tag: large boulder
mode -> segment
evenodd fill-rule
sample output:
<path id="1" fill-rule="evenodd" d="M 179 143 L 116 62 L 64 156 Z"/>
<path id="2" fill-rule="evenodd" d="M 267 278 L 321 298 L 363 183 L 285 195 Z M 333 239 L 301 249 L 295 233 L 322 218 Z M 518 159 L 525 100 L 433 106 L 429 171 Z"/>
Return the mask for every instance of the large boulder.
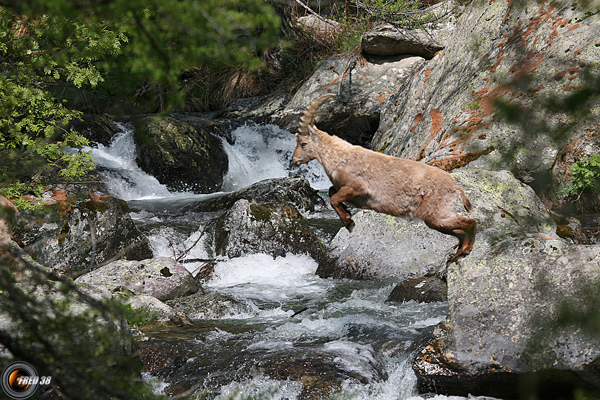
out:
<path id="1" fill-rule="evenodd" d="M 253 184 L 247 187 L 230 193 L 216 194 L 191 205 L 185 206 L 182 211 L 185 212 L 203 212 L 223 210 L 231 208 L 238 201 L 243 199 L 260 203 L 292 203 L 299 209 L 305 211 L 313 211 L 320 206 L 324 205 L 324 202 L 315 189 L 311 188 L 310 183 L 304 178 L 295 177 L 293 178 L 277 178 L 267 179 Z"/>
<path id="2" fill-rule="evenodd" d="M 484 395 L 502 398 L 522 398 L 534 392 L 536 398 L 570 398 L 576 388 L 594 387 L 600 390 L 600 337 L 595 320 L 600 296 L 600 246 L 571 245 L 564 242 L 532 237 L 521 241 L 503 240 L 493 246 L 494 251 L 485 256 L 468 258 L 450 267 L 448 274 L 449 319 L 435 332 L 434 339 L 418 354 L 413 366 L 422 392 L 434 392 L 455 395 Z"/>
<path id="3" fill-rule="evenodd" d="M 445 268 L 447 258 L 455 252 L 456 238 L 442 234 L 427 227 L 423 222 L 394 217 L 369 211 L 359 211 L 354 218 L 356 225 L 352 233 L 342 228 L 330 244 L 327 255 L 320 263 L 317 274 L 322 277 L 341 277 L 357 279 L 390 278 L 407 279 L 434 273 Z M 545 209 L 543 204 L 530 187 L 518 181 L 510 172 L 504 171 L 497 172 L 471 169 L 456 170 L 452 175 L 463 188 L 474 206 L 474 213 L 469 216 L 477 220 L 477 231 L 474 249 L 468 259 L 492 253 L 494 244 L 504 240 L 514 241 L 527 247 L 526 240 L 558 240 L 555 223 Z M 455 211 L 467 215 L 459 201 Z"/>
<path id="4" fill-rule="evenodd" d="M 597 70 L 588 68 L 597 64 L 600 54 L 596 32 L 600 21 L 600 13 L 591 13 L 584 3 L 558 5 L 545 1 L 520 5 L 509 2 L 475 0 L 463 9 L 444 51 L 425 63 L 386 103 L 378 130 L 373 139 L 372 148 L 390 154 L 430 163 L 448 170 L 468 164 L 488 169 L 508 169 L 520 179 L 530 181 L 544 175 L 551 169 L 558 151 L 573 137 L 599 132 L 597 100 L 583 104 L 576 101 L 587 96 L 585 91 L 597 84 Z M 564 112 L 570 107 L 591 111 L 583 116 L 570 119 L 561 112 L 546 112 L 556 106 Z M 508 113 L 497 113 L 496 101 L 508 102 Z"/>
<path id="5" fill-rule="evenodd" d="M 60 273 L 74 275 L 88 268 L 118 258 L 133 260 L 139 260 L 152 257 L 152 253 L 147 240 L 135 225 L 129 214 L 129 208 L 126 202 L 112 197 L 97 197 L 93 194 L 91 200 L 83 201 L 67 197 L 51 205 L 47 205 L 36 211 L 22 212 L 16 235 L 17 242 L 38 262 L 51 268 Z"/>
<path id="6" fill-rule="evenodd" d="M 297 254 L 308 254 L 316 260 L 322 259 L 324 247 L 312 230 L 301 222 L 303 218 L 293 204 L 287 203 L 256 203 L 243 199 L 238 201 L 222 216 L 217 221 L 215 231 L 215 249 L 217 254 L 227 256 L 231 258 L 257 253 L 264 253 L 272 255 L 273 257 L 284 256 L 288 253 Z"/>
<path id="7" fill-rule="evenodd" d="M 154 258 L 141 261 L 133 261 L 119 260 L 94 270 L 77 278 L 75 282 L 103 288 L 114 294 L 125 289 L 137 295 L 148 295 L 163 301 L 196 293 L 200 289 L 200 285 L 188 270 L 171 258 Z"/>
<path id="8" fill-rule="evenodd" d="M 219 191 L 228 167 L 228 159 L 220 139 L 210 132 L 223 128 L 220 123 L 200 118 L 176 118 L 172 116 L 145 116 L 136 121 L 136 130 L 135 137 L 138 150 L 138 163 L 144 171 L 154 176 L 171 190 L 190 191 L 197 193 L 206 193 Z"/>

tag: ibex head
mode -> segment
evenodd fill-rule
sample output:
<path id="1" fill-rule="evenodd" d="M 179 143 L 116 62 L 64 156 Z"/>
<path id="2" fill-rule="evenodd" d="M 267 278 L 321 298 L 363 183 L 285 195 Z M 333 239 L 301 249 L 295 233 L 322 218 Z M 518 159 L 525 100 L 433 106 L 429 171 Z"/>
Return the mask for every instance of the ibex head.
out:
<path id="1" fill-rule="evenodd" d="M 298 132 L 295 136 L 296 136 L 297 145 L 293 153 L 291 163 L 296 166 L 303 164 L 305 164 L 318 157 L 318 139 L 315 133 L 317 129 L 314 123 L 315 116 L 317 111 L 324 101 L 336 95 L 332 94 L 328 94 L 319 97 L 312 101 L 305 111 L 300 120 Z"/>

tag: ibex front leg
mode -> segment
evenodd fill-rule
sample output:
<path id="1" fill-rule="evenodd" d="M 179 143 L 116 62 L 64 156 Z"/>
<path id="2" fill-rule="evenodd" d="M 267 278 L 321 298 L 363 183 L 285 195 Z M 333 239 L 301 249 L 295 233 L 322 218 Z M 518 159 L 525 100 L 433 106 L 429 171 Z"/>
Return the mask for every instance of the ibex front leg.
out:
<path id="1" fill-rule="evenodd" d="M 343 203 L 345 201 L 350 201 L 355 198 L 359 196 L 359 193 L 353 188 L 349 186 L 344 186 L 338 189 L 332 186 L 329 191 L 330 197 L 330 202 L 333 208 L 336 212 L 342 222 L 349 232 L 353 232 L 352 231 L 355 225 L 354 221 L 352 220 L 351 215 L 347 208 Z"/>

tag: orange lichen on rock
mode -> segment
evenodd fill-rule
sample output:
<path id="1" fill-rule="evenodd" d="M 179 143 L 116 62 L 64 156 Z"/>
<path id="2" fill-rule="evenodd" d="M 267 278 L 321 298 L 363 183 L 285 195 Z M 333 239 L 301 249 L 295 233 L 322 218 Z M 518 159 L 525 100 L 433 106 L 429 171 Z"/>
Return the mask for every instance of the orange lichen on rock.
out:
<path id="1" fill-rule="evenodd" d="M 67 196 L 64 190 L 60 189 L 58 189 L 54 191 L 51 197 L 53 199 L 57 201 L 65 201 L 67 200 Z"/>
<path id="2" fill-rule="evenodd" d="M 461 154 L 457 154 L 447 157 L 429 162 L 428 164 L 439 168 L 449 172 L 453 170 L 467 165 L 471 162 L 476 160 L 483 155 L 489 154 L 495 148 L 491 147 L 487 149 L 482 151 L 475 151 Z"/>
<path id="3" fill-rule="evenodd" d="M 423 118 L 423 114 L 422 113 L 418 113 L 415 117 L 415 121 L 413 125 L 410 130 L 411 133 L 415 133 L 414 132 L 417 126 Z"/>
<path id="4" fill-rule="evenodd" d="M 442 118 L 441 113 L 439 109 L 434 109 L 429 112 L 431 116 L 432 122 L 431 127 L 430 129 L 431 133 L 436 134 L 441 130 L 442 124 Z"/>

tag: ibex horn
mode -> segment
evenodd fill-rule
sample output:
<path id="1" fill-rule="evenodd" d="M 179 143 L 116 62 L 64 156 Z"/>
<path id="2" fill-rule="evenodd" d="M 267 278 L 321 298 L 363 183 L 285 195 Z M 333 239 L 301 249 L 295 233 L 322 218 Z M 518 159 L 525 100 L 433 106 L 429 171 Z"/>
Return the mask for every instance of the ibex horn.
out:
<path id="1" fill-rule="evenodd" d="M 337 96 L 334 94 L 327 94 L 314 99 L 308 106 L 300 120 L 298 131 L 300 135 L 309 135 L 308 126 L 313 125 L 316 113 L 324 101 L 332 97 Z"/>

